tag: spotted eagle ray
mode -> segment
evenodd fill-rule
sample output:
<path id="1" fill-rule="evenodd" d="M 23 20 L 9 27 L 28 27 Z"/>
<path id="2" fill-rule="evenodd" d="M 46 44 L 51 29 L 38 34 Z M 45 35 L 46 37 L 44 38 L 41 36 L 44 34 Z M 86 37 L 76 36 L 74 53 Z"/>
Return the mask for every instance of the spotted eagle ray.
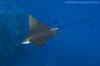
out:
<path id="1" fill-rule="evenodd" d="M 70 26 L 70 25 L 82 23 L 89 20 L 93 19 L 95 17 L 89 18 L 88 18 L 84 20 L 70 24 L 59 26 L 60 27 L 51 28 L 45 24 L 43 24 L 43 23 L 39 21 L 30 14 L 29 15 L 29 34 L 24 40 L 22 43 L 23 44 L 31 44 L 29 43 L 35 44 L 39 46 L 43 46 L 46 41 L 51 37 L 54 35 L 56 35 L 58 33 L 58 29 L 59 29 L 66 26 Z"/>
<path id="2" fill-rule="evenodd" d="M 44 43 L 46 41 L 52 36 L 55 34 L 57 34 L 58 28 L 51 28 L 48 26 L 42 23 L 36 19 L 30 14 L 29 15 L 29 34 L 24 40 L 22 43 L 23 44 L 29 44 L 30 43 L 35 44 L 39 46 L 42 46 Z"/>

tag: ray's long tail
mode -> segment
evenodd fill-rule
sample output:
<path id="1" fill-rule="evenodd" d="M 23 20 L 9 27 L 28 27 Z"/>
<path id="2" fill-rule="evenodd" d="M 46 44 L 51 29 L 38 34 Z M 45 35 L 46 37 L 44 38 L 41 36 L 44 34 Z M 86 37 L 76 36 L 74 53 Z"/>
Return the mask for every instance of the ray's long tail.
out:
<path id="1" fill-rule="evenodd" d="M 71 26 L 77 24 L 86 23 L 84 22 L 90 21 L 96 18 L 96 16 L 92 16 L 94 17 L 90 17 L 86 19 L 80 20 L 80 21 L 69 24 L 62 25 L 57 27 L 57 28 L 62 29 L 60 28 Z"/>

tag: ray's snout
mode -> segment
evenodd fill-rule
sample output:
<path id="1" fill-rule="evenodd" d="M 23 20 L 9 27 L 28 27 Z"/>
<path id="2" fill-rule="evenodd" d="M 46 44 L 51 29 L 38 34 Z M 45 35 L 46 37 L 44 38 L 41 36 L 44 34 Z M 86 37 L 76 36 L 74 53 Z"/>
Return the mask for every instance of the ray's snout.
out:
<path id="1" fill-rule="evenodd" d="M 52 34 L 57 34 L 58 32 L 58 28 L 53 28 L 50 30 L 54 33 Z"/>

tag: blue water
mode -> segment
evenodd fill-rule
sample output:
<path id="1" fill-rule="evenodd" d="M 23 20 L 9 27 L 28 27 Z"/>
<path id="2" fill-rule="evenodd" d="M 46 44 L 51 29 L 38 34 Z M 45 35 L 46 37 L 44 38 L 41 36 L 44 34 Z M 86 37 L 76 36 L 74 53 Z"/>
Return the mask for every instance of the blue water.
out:
<path id="1" fill-rule="evenodd" d="M 9 52 L 13 53 L 8 56 L 1 62 L 0 63 L 3 66 L 100 66 L 100 26 L 100 4 L 73 4 L 73 5 L 63 3 L 67 0 L 13 0 L 16 2 L 17 6 L 15 6 L 16 8 L 14 12 L 14 13 L 12 11 L 11 14 L 17 14 L 21 13 L 23 15 L 22 18 L 19 14 L 17 21 L 14 21 L 13 23 L 18 25 L 17 26 L 21 28 L 18 28 L 14 29 L 14 26 L 10 26 L 10 31 L 12 31 L 10 35 L 11 36 L 13 35 L 13 38 L 5 45 L 7 45 L 11 46 L 16 44 L 16 45 L 20 47 L 14 48 L 15 46 L 9 50 Z M 49 40 L 46 42 L 44 46 L 40 47 L 37 46 L 32 44 L 28 45 L 21 46 L 20 44 L 21 42 L 27 34 L 28 32 L 28 25 L 27 27 L 28 21 L 28 13 L 30 13 L 36 18 L 42 22 L 48 25 L 52 26 L 57 26 L 61 25 L 74 23 L 88 18 L 93 16 L 97 16 L 90 20 L 80 24 L 77 24 L 59 29 L 59 30 L 58 34 L 54 36 Z M 54 20 L 57 19 L 58 21 L 59 22 L 55 25 L 54 24 Z M 11 25 L 13 25 L 12 22 L 8 23 Z M 14 33 L 18 32 L 20 34 L 14 34 Z M 23 9 L 21 10 L 17 8 L 19 8 Z M 9 40 L 11 37 L 8 37 Z M 6 23 L 8 22 L 6 19 Z M 8 14 L 10 14 L 11 13 L 7 13 Z M 16 41 L 17 39 L 19 41 Z M 17 12 L 16 9 L 18 10 Z M 15 51 L 10 51 L 13 50 Z M 14 40 L 15 38 L 16 40 Z M 8 52 L 7 54 L 9 54 Z"/>

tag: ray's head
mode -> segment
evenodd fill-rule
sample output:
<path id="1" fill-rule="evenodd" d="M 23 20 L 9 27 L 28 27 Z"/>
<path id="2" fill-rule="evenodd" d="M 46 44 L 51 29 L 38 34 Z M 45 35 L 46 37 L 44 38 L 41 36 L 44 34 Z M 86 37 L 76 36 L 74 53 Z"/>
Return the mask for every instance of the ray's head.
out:
<path id="1" fill-rule="evenodd" d="M 58 33 L 58 28 L 57 27 L 53 28 L 55 27 L 51 28 L 50 32 L 51 30 L 54 35 Z"/>

